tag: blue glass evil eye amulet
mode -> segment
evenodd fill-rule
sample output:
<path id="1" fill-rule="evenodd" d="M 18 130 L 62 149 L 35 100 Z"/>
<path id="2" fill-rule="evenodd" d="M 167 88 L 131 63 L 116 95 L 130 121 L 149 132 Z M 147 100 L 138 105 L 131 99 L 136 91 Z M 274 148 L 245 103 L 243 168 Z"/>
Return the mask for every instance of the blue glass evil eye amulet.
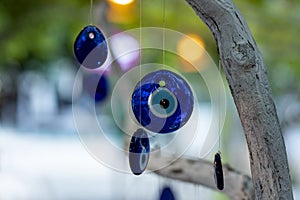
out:
<path id="1" fill-rule="evenodd" d="M 103 74 L 102 75 L 96 74 L 89 74 L 83 78 L 83 87 L 86 92 L 92 97 L 94 98 L 95 102 L 96 103 L 100 103 L 104 101 L 108 95 L 109 93 L 109 82 L 107 76 Z M 95 87 L 96 85 L 96 89 Z"/>
<path id="2" fill-rule="evenodd" d="M 165 134 L 173 132 L 184 126 L 189 119 L 192 113 L 194 104 L 194 97 L 191 89 L 187 82 L 180 76 L 173 72 L 166 70 L 157 70 L 159 71 L 152 72 L 146 75 L 136 86 L 132 95 L 131 104 L 134 115 L 138 122 L 147 129 L 153 132 Z"/>
<path id="3" fill-rule="evenodd" d="M 165 186 L 162 191 L 160 196 L 159 200 L 175 200 L 175 197 L 170 187 L 169 186 Z"/>
<path id="4" fill-rule="evenodd" d="M 224 188 L 224 178 L 222 166 L 221 157 L 220 153 L 217 153 L 215 154 L 214 163 L 215 172 L 214 176 L 216 185 L 219 190 L 223 190 Z"/>
<path id="5" fill-rule="evenodd" d="M 101 102 L 105 99 L 108 94 L 108 83 L 107 78 L 103 75 L 102 75 L 99 80 L 96 88 L 95 95 L 95 102 Z"/>
<path id="6" fill-rule="evenodd" d="M 131 170 L 133 174 L 138 175 L 142 174 L 145 170 L 147 166 L 149 160 L 150 148 L 150 144 L 148 136 L 145 130 L 141 128 L 140 128 L 136 130 L 136 131 L 132 136 L 129 148 L 129 162 Z"/>
<path id="7" fill-rule="evenodd" d="M 107 42 L 102 32 L 95 26 L 90 25 L 83 28 L 83 29 L 79 34 L 76 39 L 74 45 L 74 50 L 75 56 L 80 64 L 85 67 L 90 69 L 94 69 L 99 67 L 103 65 L 103 64 L 106 60 L 108 56 L 108 47 Z"/>

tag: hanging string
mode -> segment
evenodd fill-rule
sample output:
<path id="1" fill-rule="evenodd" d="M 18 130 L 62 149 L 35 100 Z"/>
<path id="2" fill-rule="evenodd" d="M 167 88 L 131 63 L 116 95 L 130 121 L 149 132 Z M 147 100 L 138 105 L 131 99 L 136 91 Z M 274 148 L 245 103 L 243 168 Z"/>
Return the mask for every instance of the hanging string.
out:
<path id="1" fill-rule="evenodd" d="M 166 37 L 165 32 L 165 27 L 166 23 L 165 18 L 165 0 L 163 0 L 163 44 L 162 42 L 163 48 L 163 52 L 162 50 L 163 54 L 162 52 L 163 56 L 163 68 L 165 68 L 165 37 L 166 39 L 165 35 Z"/>
<path id="2" fill-rule="evenodd" d="M 142 0 L 140 0 L 139 15 L 139 27 L 140 25 L 139 34 L 139 39 L 140 47 L 139 52 L 140 56 L 139 63 L 139 73 L 140 79 L 141 81 L 142 74 L 141 70 L 142 60 Z M 141 83 L 142 84 L 140 80 L 140 102 L 141 102 L 142 94 L 141 85 L 142 87 Z M 141 119 L 141 103 L 140 104 L 140 111 L 139 115 Z"/>
<path id="3" fill-rule="evenodd" d="M 89 18 L 89 24 L 93 25 L 93 0 L 90 0 L 90 5 Z"/>
<path id="4" fill-rule="evenodd" d="M 139 63 L 141 67 L 142 59 L 142 52 L 141 47 L 142 49 L 142 0 L 140 0 L 140 6 L 139 11 L 140 9 L 139 16 L 139 27 L 140 25 L 139 29 L 140 27 L 139 31 L 140 29 L 139 33 L 139 37 L 140 49 L 138 50 L 140 50 L 139 54 L 140 52 L 140 60 L 139 62 L 141 63 Z M 140 70 L 140 76 L 141 74 L 141 68 Z"/>
<path id="5" fill-rule="evenodd" d="M 218 150 L 220 154 L 221 152 L 221 111 L 220 113 L 221 107 L 221 84 L 220 82 L 218 89 L 218 98 L 219 110 L 218 108 L 219 112 L 219 122 L 218 126 L 219 142 L 219 146 L 218 148 L 220 149 Z M 218 67 L 219 73 L 221 77 L 221 81 L 222 81 L 221 70 L 221 60 L 219 60 L 219 64 Z"/>

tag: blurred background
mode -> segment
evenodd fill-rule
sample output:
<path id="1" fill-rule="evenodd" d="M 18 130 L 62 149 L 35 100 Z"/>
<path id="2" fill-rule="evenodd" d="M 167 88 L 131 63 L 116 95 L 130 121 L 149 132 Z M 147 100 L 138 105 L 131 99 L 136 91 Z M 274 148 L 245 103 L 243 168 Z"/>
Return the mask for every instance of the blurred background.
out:
<path id="1" fill-rule="evenodd" d="M 82 78 L 82 88 L 73 94 L 73 86 L 79 66 L 73 54 L 74 40 L 82 28 L 89 24 L 90 1 L 74 0 L 47 0 L 41 1 L 25 0 L 1 0 L 0 5 L 0 184 L 0 199 L 142 199 L 158 199 L 162 186 L 168 184 L 172 186 L 177 199 L 228 199 L 227 197 L 204 187 L 168 180 L 150 173 L 137 177 L 111 169 L 98 162 L 85 150 L 77 135 L 72 113 L 72 94 L 81 101 L 82 110 L 86 109 L 84 101 L 94 97 L 89 91 L 89 79 Z M 234 2 L 246 20 L 264 57 L 286 144 L 295 198 L 300 200 L 300 160 L 297 153 L 300 142 L 300 41 L 299 37 L 300 27 L 300 3 L 296 0 L 242 0 Z M 144 27 L 150 26 L 163 27 L 163 0 L 143 0 L 142 6 L 138 0 L 94 0 L 93 11 L 93 21 L 107 36 L 140 26 L 140 5 L 143 11 L 141 20 Z M 188 35 L 207 51 L 217 64 L 218 56 L 214 39 L 208 29 L 184 0 L 165 0 L 165 27 Z M 247 146 L 238 116 L 224 76 L 223 75 L 227 96 L 227 114 L 222 136 L 222 153 L 224 162 L 245 173 L 250 174 Z M 113 64 L 119 69 L 106 71 L 107 93 L 111 93 L 112 88 L 110 84 L 117 78 L 116 74 L 127 71 L 138 63 L 139 55 L 133 54 Z M 169 53 L 166 57 L 166 63 L 190 77 L 192 82 L 198 82 L 191 74 L 196 73 L 187 63 Z M 139 39 L 124 34 L 120 40 L 127 44 L 121 46 L 118 41 L 110 43 L 110 48 L 115 58 L 123 51 L 124 46 L 139 45 Z M 176 44 L 178 52 L 186 52 L 190 59 L 200 60 L 201 56 L 193 54 L 192 45 L 182 39 Z M 204 88 L 202 95 L 197 94 L 200 107 L 207 115 L 211 114 L 208 106 L 210 97 Z M 144 62 L 161 62 L 161 51 L 143 53 Z M 108 98 L 99 97 L 96 109 L 107 110 L 110 105 Z M 122 136 L 115 134 L 115 140 Z M 106 116 L 109 120 L 109 111 Z"/>

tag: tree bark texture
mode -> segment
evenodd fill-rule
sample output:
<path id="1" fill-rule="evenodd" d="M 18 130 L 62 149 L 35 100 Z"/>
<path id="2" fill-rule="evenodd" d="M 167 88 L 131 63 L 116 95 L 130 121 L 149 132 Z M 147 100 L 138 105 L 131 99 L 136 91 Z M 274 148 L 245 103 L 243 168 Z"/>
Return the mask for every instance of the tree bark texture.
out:
<path id="1" fill-rule="evenodd" d="M 214 167 L 212 162 L 200 159 L 195 160 L 187 158 L 180 158 L 173 162 L 174 158 L 162 155 L 158 152 L 152 153 L 150 159 L 155 160 L 155 162 L 149 162 L 148 169 L 153 170 L 156 174 L 176 180 L 197 184 L 219 191 L 216 186 L 214 179 Z M 223 170 L 225 186 L 224 190 L 220 191 L 229 196 L 233 200 L 254 200 L 254 192 L 253 185 L 251 179 L 248 175 L 242 173 L 232 168 L 228 165 L 223 165 Z M 168 166 L 158 170 L 159 166 Z M 173 164 L 168 164 L 171 162 Z"/>
<path id="2" fill-rule="evenodd" d="M 216 41 L 221 62 L 242 124 L 247 141 L 250 159 L 252 177 L 256 199 L 293 199 L 291 179 L 290 178 L 286 150 L 270 87 L 263 58 L 253 38 L 245 21 L 231 0 L 186 0 L 196 13 L 206 24 L 210 29 L 213 34 Z"/>

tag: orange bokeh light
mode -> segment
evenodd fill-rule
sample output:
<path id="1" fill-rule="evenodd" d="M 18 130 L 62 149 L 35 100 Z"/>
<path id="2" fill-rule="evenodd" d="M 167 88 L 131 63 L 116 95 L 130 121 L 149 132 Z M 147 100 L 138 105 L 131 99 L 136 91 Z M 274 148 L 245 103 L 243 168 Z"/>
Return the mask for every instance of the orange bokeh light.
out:
<path id="1" fill-rule="evenodd" d="M 183 37 L 178 41 L 177 48 L 177 52 L 185 61 L 181 62 L 185 65 L 185 71 L 195 71 L 196 69 L 191 65 L 198 65 L 205 60 L 205 44 L 204 42 L 199 35 L 195 34 L 187 34 L 187 35 Z"/>
<path id="2" fill-rule="evenodd" d="M 116 4 L 125 5 L 130 4 L 134 2 L 134 0 L 110 0 L 110 2 L 112 2 Z"/>
<path id="3" fill-rule="evenodd" d="M 108 16 L 107 16 L 109 21 L 119 23 L 123 23 L 130 22 L 134 17 L 134 11 L 135 7 L 134 0 L 108 0 L 109 5 Z"/>

